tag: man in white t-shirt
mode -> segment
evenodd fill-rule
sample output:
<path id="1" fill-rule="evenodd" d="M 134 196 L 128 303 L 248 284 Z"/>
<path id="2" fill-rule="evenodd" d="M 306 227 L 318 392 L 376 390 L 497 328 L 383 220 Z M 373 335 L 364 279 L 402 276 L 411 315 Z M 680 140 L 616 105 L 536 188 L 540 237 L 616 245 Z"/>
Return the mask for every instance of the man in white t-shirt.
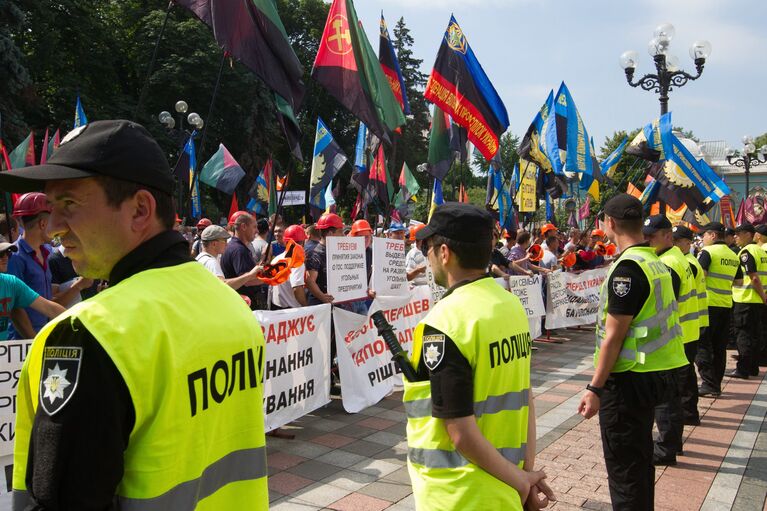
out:
<path id="1" fill-rule="evenodd" d="M 274 307 L 282 309 L 302 307 L 308 305 L 308 301 L 305 289 L 305 275 L 306 269 L 304 263 L 298 267 L 291 269 L 289 280 L 276 286 L 271 286 L 271 302 Z M 284 242 L 287 245 L 288 240 L 292 240 L 302 248 L 307 237 L 303 229 L 300 225 L 292 225 L 285 229 L 283 236 Z M 285 258 L 284 252 L 272 260 L 272 265 Z"/>
<path id="2" fill-rule="evenodd" d="M 546 244 L 543 249 L 543 256 L 539 264 L 543 268 L 554 271 L 559 268 L 557 254 L 559 246 L 559 239 L 554 235 L 547 237 Z"/>
<path id="3" fill-rule="evenodd" d="M 410 240 L 415 241 L 406 255 L 406 268 L 407 278 L 411 286 L 428 285 L 428 281 L 426 273 L 427 260 L 421 250 L 422 240 L 416 240 L 415 234 L 426 225 L 421 224 L 412 228 L 410 234 Z"/>
<path id="4" fill-rule="evenodd" d="M 228 231 L 217 225 L 211 225 L 204 229 L 201 236 L 202 249 L 195 259 L 213 274 L 235 290 L 245 285 L 257 285 L 263 283 L 255 276 L 263 267 L 258 265 L 250 271 L 234 278 L 226 279 L 220 265 L 219 259 L 220 255 L 224 253 L 227 245 L 227 241 L 231 236 Z"/>

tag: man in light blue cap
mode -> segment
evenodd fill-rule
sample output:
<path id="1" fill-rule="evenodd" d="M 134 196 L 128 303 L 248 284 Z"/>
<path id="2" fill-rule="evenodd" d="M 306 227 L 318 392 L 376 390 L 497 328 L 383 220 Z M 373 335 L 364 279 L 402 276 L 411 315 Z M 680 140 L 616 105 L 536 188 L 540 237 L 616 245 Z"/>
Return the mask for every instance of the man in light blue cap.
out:
<path id="1" fill-rule="evenodd" d="M 389 228 L 387 232 L 387 237 L 393 239 L 404 240 L 407 230 L 401 222 L 392 221 Z"/>

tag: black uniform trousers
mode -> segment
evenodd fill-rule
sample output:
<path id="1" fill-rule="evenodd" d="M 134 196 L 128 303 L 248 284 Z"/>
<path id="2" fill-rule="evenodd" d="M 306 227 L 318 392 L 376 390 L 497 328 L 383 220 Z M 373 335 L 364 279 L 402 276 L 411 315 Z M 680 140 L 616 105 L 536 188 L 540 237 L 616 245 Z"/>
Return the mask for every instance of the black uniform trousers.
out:
<path id="1" fill-rule="evenodd" d="M 758 362 L 757 362 L 759 366 L 767 366 L 767 305 L 763 305 L 762 310 L 760 315 L 761 319 L 760 342 L 760 348 L 758 354 Z"/>
<path id="2" fill-rule="evenodd" d="M 732 309 L 728 307 L 718 307 L 710 306 L 709 311 L 709 325 L 704 331 L 699 342 L 698 349 L 695 361 L 702 380 L 701 390 L 721 393 L 721 383 L 725 372 L 726 362 L 726 349 L 730 335 Z"/>
<path id="3" fill-rule="evenodd" d="M 760 316 L 764 309 L 763 304 L 755 303 L 734 303 L 733 312 L 734 324 L 737 334 L 736 342 L 739 355 L 736 370 L 741 373 L 748 376 L 757 376 L 759 372 L 758 360 L 761 335 L 759 331 L 761 320 Z"/>
<path id="4" fill-rule="evenodd" d="M 667 400 L 670 392 L 676 388 L 676 373 L 672 371 L 639 373 L 629 372 L 611 374 L 605 385 L 599 412 L 600 428 L 613 510 L 652 510 L 654 506 L 654 488 L 655 470 L 653 464 L 653 444 L 652 433 L 654 410 L 657 404 Z"/>
<path id="5" fill-rule="evenodd" d="M 694 364 L 698 349 L 699 342 L 698 340 L 684 344 L 685 354 L 688 361 L 687 365 L 679 369 L 678 382 L 678 386 L 684 423 L 695 423 L 699 422 L 698 401 L 698 392 L 697 377 Z"/>
<path id="6" fill-rule="evenodd" d="M 666 399 L 656 405 L 654 415 L 658 430 L 658 435 L 654 447 L 654 457 L 660 460 L 671 461 L 676 459 L 676 455 L 682 452 L 682 441 L 684 426 L 684 419 L 680 389 L 680 375 L 687 366 L 674 369 L 668 371 L 672 384 L 666 395 Z"/>

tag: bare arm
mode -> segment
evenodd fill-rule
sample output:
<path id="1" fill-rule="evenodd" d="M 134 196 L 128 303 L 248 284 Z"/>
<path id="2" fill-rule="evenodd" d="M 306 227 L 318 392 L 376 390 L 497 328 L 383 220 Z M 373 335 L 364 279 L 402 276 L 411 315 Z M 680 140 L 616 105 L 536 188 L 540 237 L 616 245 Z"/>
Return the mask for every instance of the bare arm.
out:
<path id="1" fill-rule="evenodd" d="M 15 308 L 11 310 L 10 317 L 15 329 L 26 339 L 33 339 L 36 335 L 27 314 L 23 308 Z"/>
<path id="2" fill-rule="evenodd" d="M 31 308 L 40 313 L 43 314 L 49 318 L 53 318 L 66 311 L 65 307 L 64 307 L 58 303 L 46 299 L 39 295 L 30 305 Z"/>
<path id="3" fill-rule="evenodd" d="M 534 402 L 534 397 L 531 389 L 530 388 L 528 408 L 528 420 L 527 439 L 526 450 L 523 468 L 526 471 L 533 471 L 534 467 L 536 451 L 536 420 Z"/>
<path id="4" fill-rule="evenodd" d="M 301 306 L 308 306 L 308 299 L 306 295 L 305 288 L 304 286 L 297 286 L 293 288 L 293 292 L 296 299 Z"/>
<path id="5" fill-rule="evenodd" d="M 334 300 L 332 296 L 321 291 L 316 281 L 318 274 L 317 270 L 308 270 L 306 276 L 305 282 L 307 287 L 312 294 L 319 300 L 324 303 L 330 303 Z"/>
<path id="6" fill-rule="evenodd" d="M 530 492 L 530 488 L 546 476 L 541 472 L 526 472 L 503 457 L 483 435 L 477 424 L 475 415 L 453 419 L 444 419 L 446 430 L 457 450 L 466 458 L 487 472 L 515 489 L 519 494 L 522 502 L 526 501 Z"/>
<path id="7" fill-rule="evenodd" d="M 424 265 L 425 266 L 420 266 L 407 273 L 407 280 L 410 281 L 414 279 L 421 273 L 425 272 L 426 270 L 426 266 Z"/>
<path id="8" fill-rule="evenodd" d="M 60 291 L 60 286 L 56 286 L 54 290 L 53 301 L 64 306 L 69 305 L 70 303 L 81 291 L 86 289 L 93 284 L 93 279 L 89 279 L 82 277 L 78 277 L 66 291 Z"/>
<path id="9" fill-rule="evenodd" d="M 256 277 L 256 273 L 258 273 L 262 268 L 262 266 L 258 265 L 248 272 L 236 277 L 229 279 L 221 279 L 235 291 L 244 285 L 259 285 L 263 283 L 261 280 Z"/>

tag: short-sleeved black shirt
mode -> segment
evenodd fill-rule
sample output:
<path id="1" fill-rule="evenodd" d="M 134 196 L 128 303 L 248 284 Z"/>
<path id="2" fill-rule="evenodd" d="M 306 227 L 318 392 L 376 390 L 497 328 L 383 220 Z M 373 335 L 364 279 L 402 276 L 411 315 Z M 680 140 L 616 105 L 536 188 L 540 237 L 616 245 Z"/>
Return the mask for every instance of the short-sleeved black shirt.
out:
<path id="1" fill-rule="evenodd" d="M 757 273 L 757 263 L 755 259 L 751 253 L 746 250 L 742 250 L 738 256 L 741 270 L 743 274 L 750 274 Z"/>
<path id="2" fill-rule="evenodd" d="M 319 242 L 305 260 L 306 270 L 309 271 L 316 271 L 317 275 L 316 282 L 319 288 L 323 293 L 327 293 L 327 282 L 326 259 L 326 246 Z M 310 294 L 309 299 L 310 304 L 315 305 L 321 303 L 317 298 Z"/>
<path id="3" fill-rule="evenodd" d="M 708 251 L 702 250 L 698 256 L 698 261 L 701 266 L 705 271 L 709 271 L 711 263 L 711 256 Z M 734 278 L 736 280 L 741 280 L 743 277 L 742 269 L 739 265 Z M 718 241 L 713 244 L 718 245 L 725 245 L 724 241 Z M 733 256 L 737 256 L 737 253 L 733 253 Z"/>
<path id="4" fill-rule="evenodd" d="M 619 259 L 615 264 L 615 268 L 612 272 L 608 284 L 608 314 L 635 316 L 639 314 L 650 293 L 650 284 L 645 274 L 636 262 L 628 259 Z M 648 246 L 645 242 L 634 246 Z"/>
<path id="5" fill-rule="evenodd" d="M 675 298 L 678 299 L 680 294 L 681 284 L 681 277 L 671 267 L 667 266 L 672 279 L 672 286 Z M 667 248 L 659 252 L 658 257 L 670 249 L 671 248 Z"/>

